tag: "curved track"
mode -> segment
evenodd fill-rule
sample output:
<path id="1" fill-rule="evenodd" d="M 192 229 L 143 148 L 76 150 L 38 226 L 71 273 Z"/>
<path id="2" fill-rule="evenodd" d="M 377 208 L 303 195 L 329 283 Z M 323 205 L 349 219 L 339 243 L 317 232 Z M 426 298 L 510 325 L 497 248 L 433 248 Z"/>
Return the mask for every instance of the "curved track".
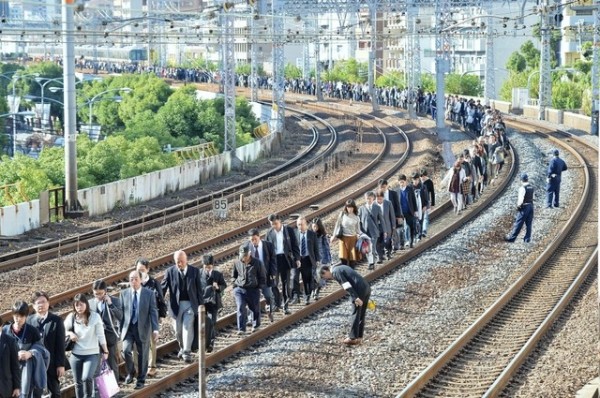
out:
<path id="1" fill-rule="evenodd" d="M 200 212 L 211 210 L 213 198 L 224 198 L 231 202 L 241 194 L 248 195 L 258 192 L 302 173 L 321 162 L 333 153 L 338 143 L 337 131 L 322 119 L 301 110 L 291 111 L 300 120 L 310 121 L 311 119 L 325 126 L 324 132 L 313 126 L 311 127 L 313 138 L 311 143 L 300 153 L 280 166 L 228 188 L 173 206 L 133 219 L 60 240 L 50 242 L 6 254 L 0 255 L 0 272 L 6 271 L 54 258 L 95 246 L 112 242 L 118 239 L 155 228 Z M 277 135 L 271 139 L 280 139 Z"/>
<path id="2" fill-rule="evenodd" d="M 553 132 L 544 136 L 571 153 L 580 163 L 580 180 L 584 182 L 581 198 L 568 221 L 559 234 L 522 277 L 518 280 L 476 321 L 446 350 L 400 393 L 399 397 L 482 397 L 497 396 L 507 384 L 552 325 L 592 270 L 597 266 L 598 222 L 597 184 L 598 150 L 578 139 L 565 133 Z"/>

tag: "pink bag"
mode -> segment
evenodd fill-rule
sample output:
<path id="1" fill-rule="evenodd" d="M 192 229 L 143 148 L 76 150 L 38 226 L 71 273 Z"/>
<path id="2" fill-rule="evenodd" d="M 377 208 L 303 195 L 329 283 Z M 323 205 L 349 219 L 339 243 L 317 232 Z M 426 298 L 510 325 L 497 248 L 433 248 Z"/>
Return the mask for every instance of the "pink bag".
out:
<path id="1" fill-rule="evenodd" d="M 100 398 L 110 398 L 116 395 L 120 390 L 114 373 L 107 363 L 103 358 L 102 360 L 102 364 L 100 373 L 95 379 Z"/>

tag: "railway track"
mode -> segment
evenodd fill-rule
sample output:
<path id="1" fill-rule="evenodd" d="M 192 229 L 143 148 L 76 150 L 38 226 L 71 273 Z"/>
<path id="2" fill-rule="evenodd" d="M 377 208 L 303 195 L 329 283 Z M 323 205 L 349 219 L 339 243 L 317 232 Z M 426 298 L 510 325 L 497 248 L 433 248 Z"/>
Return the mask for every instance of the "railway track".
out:
<path id="1" fill-rule="evenodd" d="M 224 198 L 231 202 L 242 194 L 246 196 L 262 191 L 267 187 L 273 186 L 303 173 L 308 169 L 314 167 L 333 153 L 337 145 L 337 131 L 323 119 L 301 110 L 290 110 L 297 119 L 308 123 L 311 120 L 324 126 L 320 129 L 314 126 L 310 127 L 313 137 L 311 143 L 300 153 L 280 166 L 242 182 L 208 195 L 157 211 L 147 214 L 142 217 L 128 220 L 74 236 L 45 243 L 22 250 L 0 255 L 0 273 L 55 258 L 96 246 L 113 242 L 118 239 L 155 228 L 212 209 L 212 201 L 216 198 Z"/>
<path id="2" fill-rule="evenodd" d="M 494 397 L 499 395 L 571 300 L 581 285 L 597 265 L 597 243 L 598 214 L 597 191 L 598 150 L 583 141 L 565 133 L 553 132 L 542 134 L 574 156 L 580 164 L 570 170 L 578 169 L 584 184 L 581 198 L 566 224 L 552 243 L 535 261 L 525 273 L 453 343 L 397 396 L 400 397 Z"/>
<path id="3" fill-rule="evenodd" d="M 214 352 L 206 356 L 206 364 L 207 368 L 218 364 L 259 342 L 279 333 L 311 316 L 316 312 L 325 308 L 344 298 L 347 292 L 330 283 L 324 293 L 324 297 L 308 306 L 302 305 L 291 306 L 294 312 L 286 317 L 277 312 L 275 322 L 260 329 L 256 332 L 241 338 L 235 334 L 236 326 L 236 314 L 232 313 L 219 319 L 217 326 L 219 331 Z M 491 205 L 497 196 L 501 194 L 506 188 L 516 172 L 516 166 L 514 162 L 507 162 L 508 170 L 494 190 L 489 189 L 474 207 L 473 205 L 461 218 L 455 217 L 448 200 L 431 213 L 430 237 L 403 254 L 394 258 L 382 266 L 373 271 L 368 271 L 365 266 L 359 267 L 359 271 L 365 276 L 367 280 L 372 281 L 383 277 L 421 253 L 437 245 L 462 225 L 466 224 Z M 196 376 L 198 372 L 198 362 L 187 366 L 177 359 L 176 355 L 178 348 L 176 341 L 172 341 L 159 347 L 159 355 L 162 359 L 159 377 L 162 369 L 167 368 L 169 374 L 147 385 L 144 389 L 135 391 L 123 391 L 129 397 L 142 397 L 153 396 L 167 390 L 175 384 Z M 514 152 L 510 159 L 514 159 Z"/>
<path id="4" fill-rule="evenodd" d="M 376 158 L 369 163 L 360 171 L 345 181 L 323 191 L 318 197 L 324 198 L 329 197 L 334 198 L 331 202 L 307 215 L 307 217 L 316 217 L 339 209 L 346 198 L 358 196 L 368 188 L 376 185 L 378 179 L 398 169 L 403 163 L 410 152 L 410 145 L 407 137 L 397 127 L 388 125 L 375 118 L 370 124 L 380 123 L 384 124 L 388 131 L 384 132 L 380 127 L 373 127 L 374 131 L 373 135 L 380 136 L 382 140 L 382 149 Z M 248 229 L 266 225 L 265 217 L 212 240 L 213 242 L 225 241 L 230 243 L 242 235 L 246 239 Z M 89 283 L 58 295 L 51 297 L 50 302 L 54 303 L 72 298 L 75 294 L 89 291 Z M 309 211 L 310 206 L 319 198 L 308 198 L 282 212 L 289 213 L 299 209 Z M 234 246 L 214 254 L 216 258 L 223 259 L 237 252 L 239 241 L 232 245 Z M 125 280 L 130 269 L 104 278 L 108 283 L 113 284 L 119 281 Z M 163 266 L 166 262 L 171 263 L 171 253 L 162 258 L 150 261 L 150 267 L 156 269 Z M 206 248 L 207 242 L 203 242 L 195 248 L 185 248 L 186 251 L 194 252 Z M 73 396 L 72 387 L 66 387 L 62 396 Z M 346 192 L 339 191 L 345 187 Z M 3 316 L 10 316 L 9 312 Z M 161 275 L 156 278 L 161 280 Z"/>

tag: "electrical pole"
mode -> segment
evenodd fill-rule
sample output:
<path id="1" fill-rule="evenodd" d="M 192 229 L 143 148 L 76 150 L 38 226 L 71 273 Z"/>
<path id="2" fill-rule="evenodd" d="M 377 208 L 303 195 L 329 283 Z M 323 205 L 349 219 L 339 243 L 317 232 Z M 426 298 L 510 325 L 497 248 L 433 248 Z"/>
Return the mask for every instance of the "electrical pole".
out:
<path id="1" fill-rule="evenodd" d="M 81 209 L 78 199 L 77 179 L 76 140 L 77 133 L 76 126 L 75 58 L 74 53 L 74 9 L 75 5 L 73 0 L 63 0 L 62 13 L 63 67 L 64 99 L 64 126 L 65 172 L 65 206 L 67 215 L 76 215 Z"/>
<path id="2" fill-rule="evenodd" d="M 595 6 L 594 28 L 593 43 L 593 59 L 591 75 L 592 77 L 592 111 L 591 134 L 597 136 L 599 135 L 600 101 L 600 90 L 599 86 L 600 76 L 600 6 L 600 0 L 595 0 L 594 4 Z"/>
<path id="3" fill-rule="evenodd" d="M 256 102 L 258 101 L 258 71 L 257 30 L 257 20 L 259 16 L 258 14 L 257 3 L 259 2 L 251 2 L 250 30 L 251 30 L 250 36 L 251 70 L 250 77 L 251 97 L 251 101 Z"/>
<path id="4" fill-rule="evenodd" d="M 317 101 L 323 101 L 323 96 L 321 88 L 321 72 L 320 49 L 321 44 L 320 41 L 320 36 L 318 32 L 319 28 L 318 19 L 318 13 L 315 16 L 315 24 L 316 40 L 314 45 L 315 51 L 315 75 L 316 93 Z"/>
<path id="5" fill-rule="evenodd" d="M 273 20 L 272 24 L 273 44 L 273 91 L 272 110 L 275 122 L 275 131 L 283 134 L 285 125 L 285 110 L 284 87 L 284 69 L 285 65 L 284 50 L 285 41 L 284 38 L 284 32 L 285 0 L 272 0 L 272 6 Z"/>
<path id="6" fill-rule="evenodd" d="M 445 99 L 444 95 L 445 85 L 445 74 L 450 71 L 450 52 L 451 46 L 450 37 L 450 33 L 446 28 L 446 22 L 452 20 L 450 5 L 450 0 L 436 0 L 435 9 L 435 28 L 436 34 L 435 38 L 436 46 L 436 105 L 437 109 L 436 116 L 436 128 L 439 134 L 444 133 L 448 130 L 445 124 Z"/>
<path id="7" fill-rule="evenodd" d="M 406 19 L 406 25 L 407 29 L 406 42 L 405 70 L 407 74 L 407 102 L 409 117 L 412 120 L 417 119 L 416 106 L 416 95 L 418 87 L 420 84 L 420 48 L 419 37 L 417 33 L 418 6 L 413 3 L 407 4 Z"/>
<path id="8" fill-rule="evenodd" d="M 377 50 L 377 22 L 378 0 L 370 0 L 368 6 L 369 6 L 371 25 L 371 35 L 368 70 L 368 78 L 369 94 L 374 112 L 379 110 L 378 100 L 375 89 L 375 78 L 376 68 L 375 66 Z"/>
<path id="9" fill-rule="evenodd" d="M 540 23 L 541 43 L 540 77 L 539 87 L 538 116 L 538 120 L 545 120 L 545 109 L 551 106 L 551 97 L 552 93 L 551 88 L 551 47 L 550 43 L 551 35 L 551 30 L 550 19 L 552 14 L 551 9 L 548 3 L 548 0 L 544 0 L 540 9 L 540 15 L 541 19 Z"/>
<path id="10" fill-rule="evenodd" d="M 493 6 L 494 2 L 492 0 L 486 8 L 489 6 L 486 29 L 486 63 L 485 70 L 484 93 L 484 105 L 490 105 L 490 99 L 495 98 L 495 77 L 494 54 L 493 27 L 494 18 L 492 17 L 493 13 Z"/>
<path id="11" fill-rule="evenodd" d="M 220 16 L 222 29 L 222 77 L 224 85 L 225 114 L 224 121 L 224 152 L 230 152 L 233 158 L 235 158 L 236 146 L 235 100 L 236 89 L 235 86 L 235 69 L 234 36 L 234 17 L 228 8 L 233 6 L 229 3 L 224 3 Z"/>
<path id="12" fill-rule="evenodd" d="M 304 18 L 303 23 L 304 40 L 303 43 L 303 78 L 305 82 L 309 79 L 310 75 L 310 44 L 307 38 L 309 34 L 310 29 L 309 20 Z"/>

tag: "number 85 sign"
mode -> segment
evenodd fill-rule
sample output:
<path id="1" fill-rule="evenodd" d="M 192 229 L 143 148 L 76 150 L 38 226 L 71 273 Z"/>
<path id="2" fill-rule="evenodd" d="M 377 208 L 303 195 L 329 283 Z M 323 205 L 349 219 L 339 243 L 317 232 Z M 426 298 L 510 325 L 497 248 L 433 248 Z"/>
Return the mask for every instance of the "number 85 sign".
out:
<path id="1" fill-rule="evenodd" d="M 213 212 L 214 216 L 220 218 L 224 219 L 227 218 L 228 207 L 228 203 L 227 199 L 223 198 L 219 199 L 214 199 L 213 202 Z"/>

